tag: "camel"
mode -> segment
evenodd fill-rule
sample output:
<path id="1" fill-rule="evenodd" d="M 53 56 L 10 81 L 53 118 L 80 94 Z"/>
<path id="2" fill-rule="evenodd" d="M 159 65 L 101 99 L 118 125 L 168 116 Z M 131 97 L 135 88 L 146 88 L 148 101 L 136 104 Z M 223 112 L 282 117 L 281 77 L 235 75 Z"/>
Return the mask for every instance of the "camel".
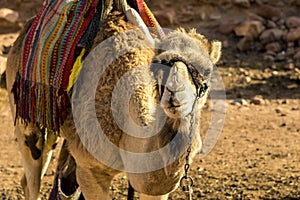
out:
<path id="1" fill-rule="evenodd" d="M 100 46 L 102 50 L 100 55 L 87 56 L 82 69 L 70 96 L 72 107 L 68 109 L 68 117 L 61 126 L 59 133 L 41 127 L 37 124 L 24 124 L 18 118 L 15 123 L 15 129 L 24 167 L 24 175 L 21 181 L 25 194 L 26 199 L 38 199 L 41 179 L 47 168 L 53 151 L 60 137 L 64 138 L 68 144 L 68 148 L 76 163 L 76 178 L 85 199 L 112 199 L 109 195 L 109 187 L 112 180 L 118 173 L 125 171 L 129 181 L 134 190 L 140 193 L 140 199 L 159 200 L 167 199 L 170 192 L 174 191 L 179 185 L 185 171 L 186 157 L 186 150 L 190 145 L 189 163 L 201 148 L 201 140 L 199 132 L 200 116 L 201 109 L 205 103 L 209 92 L 210 73 L 221 56 L 221 43 L 217 41 L 209 41 L 193 29 L 187 33 L 184 29 L 178 29 L 169 33 L 165 39 L 153 43 L 141 28 L 129 21 L 122 9 L 115 6 L 101 24 L 98 34 L 94 41 L 91 55 Z M 7 63 L 7 85 L 12 113 L 15 119 L 16 109 L 14 97 L 11 92 L 18 69 L 20 51 L 23 39 L 31 24 L 31 19 L 26 25 L 10 51 Z M 114 146 L 113 151 L 98 144 L 104 143 L 89 118 L 94 118 L 103 132 L 106 142 Z M 95 86 L 94 97 L 90 98 L 88 92 Z M 141 127 L 144 132 L 137 131 L 137 127 Z M 92 79 L 96 79 L 96 85 L 92 84 Z M 151 153 L 155 156 L 148 158 L 147 155 Z M 98 63 L 91 67 L 88 63 Z M 132 156 L 137 154 L 146 156 Z M 97 76 L 102 71 L 101 77 Z"/>

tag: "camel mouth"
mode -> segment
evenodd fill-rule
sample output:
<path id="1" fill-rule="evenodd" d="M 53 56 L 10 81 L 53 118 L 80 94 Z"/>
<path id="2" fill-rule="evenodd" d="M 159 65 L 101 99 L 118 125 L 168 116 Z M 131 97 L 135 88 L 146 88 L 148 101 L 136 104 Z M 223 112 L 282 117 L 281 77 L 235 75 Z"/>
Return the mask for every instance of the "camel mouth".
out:
<path id="1" fill-rule="evenodd" d="M 163 107 L 164 111 L 165 111 L 166 115 L 172 118 L 179 118 L 186 113 L 183 105 L 179 105 L 173 106 L 174 105 L 170 105 Z"/>

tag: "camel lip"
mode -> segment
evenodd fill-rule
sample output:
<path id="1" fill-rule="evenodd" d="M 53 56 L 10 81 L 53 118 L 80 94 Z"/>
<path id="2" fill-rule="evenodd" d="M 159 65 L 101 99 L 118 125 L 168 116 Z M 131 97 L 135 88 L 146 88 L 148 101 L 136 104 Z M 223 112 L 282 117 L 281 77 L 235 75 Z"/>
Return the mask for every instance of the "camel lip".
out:
<path id="1" fill-rule="evenodd" d="M 184 106 L 188 104 L 189 103 L 182 103 L 179 105 L 170 104 L 164 107 L 168 109 L 173 108 L 179 108 Z"/>
<path id="2" fill-rule="evenodd" d="M 183 106 L 181 105 L 162 105 L 163 109 L 169 109 L 167 110 L 171 109 L 175 108 L 173 109 L 177 109 Z"/>

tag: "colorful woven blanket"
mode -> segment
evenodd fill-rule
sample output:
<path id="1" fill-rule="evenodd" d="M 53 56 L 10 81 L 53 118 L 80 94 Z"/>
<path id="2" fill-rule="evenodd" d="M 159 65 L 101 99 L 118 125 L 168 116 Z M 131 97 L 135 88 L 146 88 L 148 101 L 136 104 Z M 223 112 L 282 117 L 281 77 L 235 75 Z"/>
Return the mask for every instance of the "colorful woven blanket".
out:
<path id="1" fill-rule="evenodd" d="M 44 4 L 41 10 L 36 17 L 23 42 L 20 67 L 16 80 L 14 90 L 17 108 L 16 116 L 21 118 L 26 123 L 37 123 L 45 127 L 54 130 L 59 130 L 59 125 L 65 120 L 68 100 L 68 95 L 66 91 L 68 84 L 71 71 L 74 61 L 75 51 L 76 47 L 89 25 L 92 18 L 96 11 L 99 0 L 83 0 L 79 1 L 73 0 L 47 0 Z"/>
<path id="2" fill-rule="evenodd" d="M 46 0 L 41 10 L 36 17 L 23 41 L 22 52 L 19 65 L 19 69 L 13 89 L 17 109 L 16 112 L 16 119 L 21 118 L 26 124 L 32 123 L 54 131 L 59 131 L 59 127 L 63 123 L 67 116 L 67 108 L 69 101 L 68 92 L 74 82 L 82 64 L 82 59 L 88 47 L 82 48 L 81 52 L 76 52 L 78 46 L 82 47 L 82 43 L 90 43 L 86 46 L 91 46 L 95 34 L 86 34 L 92 29 L 98 31 L 99 23 L 102 11 L 102 3 L 105 1 L 95 0 Z M 138 6 L 138 11 L 146 25 L 156 28 L 158 34 L 162 39 L 164 36 L 162 30 L 149 9 L 143 0 L 133 0 Z"/>

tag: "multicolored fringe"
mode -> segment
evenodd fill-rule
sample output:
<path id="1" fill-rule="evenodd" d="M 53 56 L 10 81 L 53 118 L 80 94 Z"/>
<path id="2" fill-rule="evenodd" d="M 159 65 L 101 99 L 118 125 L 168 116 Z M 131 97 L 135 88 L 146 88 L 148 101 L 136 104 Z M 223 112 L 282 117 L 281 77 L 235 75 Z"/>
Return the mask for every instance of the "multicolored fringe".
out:
<path id="1" fill-rule="evenodd" d="M 75 50 L 78 44 L 88 27 L 93 17 L 96 12 L 99 0 L 83 0 L 79 1 L 63 0 L 46 0 L 41 10 L 36 17 L 23 42 L 21 60 L 19 70 L 13 90 L 15 97 L 17 108 L 16 118 L 20 118 L 26 123 L 30 123 L 39 124 L 46 128 L 53 130 L 59 130 L 59 126 L 62 124 L 66 117 L 68 98 L 67 90 L 71 71 L 75 60 Z"/>
<path id="2" fill-rule="evenodd" d="M 159 36 L 161 40 L 166 38 L 166 36 L 163 30 L 154 16 L 151 11 L 148 7 L 144 0 L 136 0 L 138 9 L 138 11 L 140 15 L 147 27 L 152 28 L 154 28 L 155 34 Z"/>

